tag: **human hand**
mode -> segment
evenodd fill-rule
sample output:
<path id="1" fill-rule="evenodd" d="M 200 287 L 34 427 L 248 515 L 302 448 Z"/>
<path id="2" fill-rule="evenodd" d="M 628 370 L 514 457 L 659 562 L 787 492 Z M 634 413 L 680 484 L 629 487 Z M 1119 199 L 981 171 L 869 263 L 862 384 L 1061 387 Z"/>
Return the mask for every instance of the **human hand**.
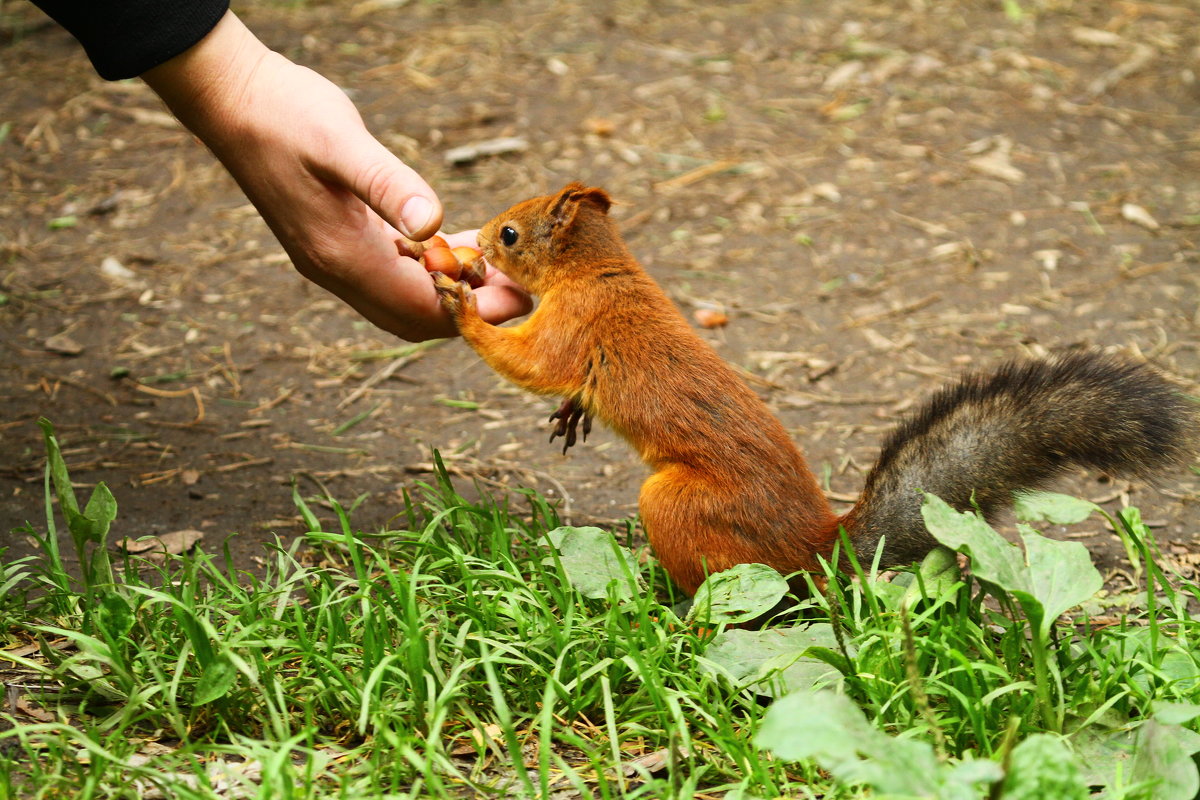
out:
<path id="1" fill-rule="evenodd" d="M 142 76 L 181 121 L 207 145 L 238 182 L 303 275 L 341 298 L 378 327 L 414 341 L 456 334 L 453 322 L 441 306 L 430 277 L 407 249 L 400 234 L 421 241 L 438 231 L 443 211 L 435 193 L 417 173 L 397 159 L 369 134 L 351 100 L 334 83 L 268 49 L 229 11 L 199 44 Z M 483 286 L 476 291 L 480 315 L 493 324 L 528 312 L 532 305 L 527 294 L 512 281 L 490 267 Z M 474 231 L 445 237 L 454 245 L 475 243 Z"/>

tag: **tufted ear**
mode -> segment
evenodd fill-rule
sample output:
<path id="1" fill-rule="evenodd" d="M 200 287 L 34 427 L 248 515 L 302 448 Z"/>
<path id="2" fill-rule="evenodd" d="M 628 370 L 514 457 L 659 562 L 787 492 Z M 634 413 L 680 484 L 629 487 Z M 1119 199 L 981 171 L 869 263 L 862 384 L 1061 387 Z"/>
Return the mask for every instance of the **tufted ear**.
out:
<path id="1" fill-rule="evenodd" d="M 585 186 L 579 182 L 573 182 L 560 191 L 551 201 L 549 214 L 556 228 L 569 226 L 582 206 L 589 205 L 597 209 L 602 213 L 607 213 L 612 204 L 610 197 L 603 189 Z"/>

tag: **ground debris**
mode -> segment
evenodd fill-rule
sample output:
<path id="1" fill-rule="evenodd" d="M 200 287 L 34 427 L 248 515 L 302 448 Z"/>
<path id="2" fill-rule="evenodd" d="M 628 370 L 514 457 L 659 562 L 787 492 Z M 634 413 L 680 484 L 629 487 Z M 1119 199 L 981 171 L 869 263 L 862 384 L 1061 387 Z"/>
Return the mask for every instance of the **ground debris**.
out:
<path id="1" fill-rule="evenodd" d="M 461 166 L 485 157 L 523 152 L 529 148 L 529 141 L 523 137 L 500 137 L 493 139 L 483 140 L 456 147 L 446 151 L 443 157 L 446 163 L 457 166 Z"/>
<path id="2" fill-rule="evenodd" d="M 160 535 L 153 535 L 139 538 L 125 537 L 113 543 L 113 548 L 127 554 L 141 556 L 154 561 L 163 561 L 167 555 L 180 555 L 190 551 L 204 539 L 204 532 L 192 529 L 184 529 Z"/>
<path id="3" fill-rule="evenodd" d="M 347 87 L 370 130 L 427 179 L 444 201 L 447 231 L 475 229 L 507 205 L 579 179 L 608 189 L 631 249 L 690 316 L 701 297 L 737 322 L 702 334 L 779 413 L 814 465 L 828 465 L 835 495 L 855 496 L 883 433 L 909 407 L 964 368 L 1074 347 L 1145 353 L 1188 386 L 1200 379 L 1197 246 L 1200 151 L 1196 149 L 1198 10 L 1187 2 L 1064 3 L 1014 21 L 998 3 L 888 4 L 880 0 L 815 4 L 801 16 L 775 2 L 613 7 L 602 22 L 583 4 L 460 4 L 351 0 L 340 13 L 326 3 L 279 8 L 253 1 L 241 10 L 261 37 L 295 45 L 298 59 Z M 294 519 L 290 485 L 297 475 L 317 476 L 339 500 L 364 496 L 361 525 L 386 524 L 438 449 L 460 483 L 502 491 L 533 484 L 579 519 L 617 519 L 634 512 L 644 470 L 617 435 L 601 428 L 567 456 L 545 442 L 551 403 L 512 388 L 455 339 L 418 357 L 297 274 L 255 210 L 207 151 L 173 121 L 143 82 L 102 82 L 63 32 L 32 28 L 3 45 L 20 70 L 0 74 L 0 256 L 0 441 L 14 457 L 0 466 L 0 515 L 11 520 L 42 520 L 39 415 L 56 422 L 80 484 L 108 483 L 118 497 L 123 530 L 245 532 L 231 541 L 236 560 L 251 566 L 274 521 Z M 1182 538 L 1188 515 L 1158 489 L 1132 498 Z M 50 351 L 44 343 L 62 333 L 82 349 L 73 357 Z M 756 363 L 753 352 L 796 354 L 797 359 Z M 491 158 L 489 141 L 524 144 Z M 443 161 L 461 144 L 465 161 Z"/>

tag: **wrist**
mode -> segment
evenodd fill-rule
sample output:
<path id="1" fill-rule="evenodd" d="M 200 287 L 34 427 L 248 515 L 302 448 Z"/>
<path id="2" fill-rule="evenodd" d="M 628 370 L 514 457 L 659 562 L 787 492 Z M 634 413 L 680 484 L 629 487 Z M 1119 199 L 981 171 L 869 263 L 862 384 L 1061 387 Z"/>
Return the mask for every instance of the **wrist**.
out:
<path id="1" fill-rule="evenodd" d="M 236 124 L 241 116 L 235 110 L 259 65 L 271 52 L 231 11 L 227 11 L 207 35 L 186 51 L 144 73 L 141 77 L 186 127 L 212 147 L 211 134 Z"/>

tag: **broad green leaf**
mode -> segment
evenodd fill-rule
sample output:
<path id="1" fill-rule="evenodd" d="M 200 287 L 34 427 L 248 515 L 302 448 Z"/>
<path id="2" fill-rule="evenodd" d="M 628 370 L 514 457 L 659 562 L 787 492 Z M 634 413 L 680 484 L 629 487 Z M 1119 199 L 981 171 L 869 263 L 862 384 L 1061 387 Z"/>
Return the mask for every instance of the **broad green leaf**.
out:
<path id="1" fill-rule="evenodd" d="M 772 751 L 776 757 L 786 761 L 812 760 L 842 784 L 867 784 L 880 796 L 936 798 L 940 800 L 973 800 L 984 795 L 981 786 L 998 782 L 1004 776 L 1000 765 L 988 760 L 969 760 L 956 763 L 939 763 L 931 744 L 912 738 L 893 738 L 876 729 L 852 701 L 831 691 L 799 691 L 778 700 L 767 710 L 754 741 L 757 748 Z"/>
<path id="2" fill-rule="evenodd" d="M 1184 703 L 1154 703 L 1154 717 L 1135 727 L 1119 719 L 1111 720 L 1116 727 L 1106 730 L 1091 726 L 1073 736 L 1073 744 L 1082 761 L 1086 783 L 1093 786 L 1116 786 L 1120 775 L 1121 786 L 1150 781 L 1158 781 L 1147 796 L 1156 800 L 1193 799 L 1200 788 L 1200 782 L 1192 756 L 1200 750 L 1200 735 L 1182 726 L 1200 714 L 1200 706 Z"/>
<path id="3" fill-rule="evenodd" d="M 104 483 L 99 483 L 93 492 L 84 511 L 80 512 L 65 462 L 51 422 L 41 417 L 38 422 L 43 432 L 47 457 L 48 469 L 60 509 L 72 538 L 77 556 L 84 567 L 82 576 L 86 585 L 90 587 L 97 583 L 111 583 L 113 579 L 107 552 L 103 550 L 103 543 L 117 512 L 116 500 Z M 98 543 L 99 547 L 90 556 L 86 549 L 88 542 Z"/>
<path id="4" fill-rule="evenodd" d="M 841 673 L 824 661 L 811 657 L 810 648 L 832 649 L 837 645 L 830 624 L 821 623 L 789 628 L 771 628 L 753 631 L 738 629 L 724 630 L 715 637 L 699 662 L 706 671 L 723 673 L 740 686 L 747 686 L 766 696 L 779 696 L 799 690 L 840 683 Z"/>
<path id="5" fill-rule="evenodd" d="M 198 706 L 214 701 L 224 696 L 233 686 L 237 677 L 237 669 L 226 654 L 222 653 L 211 660 L 201 675 L 194 688 L 193 703 Z"/>
<path id="6" fill-rule="evenodd" d="M 1089 599 L 1103 587 L 1103 577 L 1095 567 L 1086 547 L 1078 542 L 1055 541 L 1042 536 L 1026 526 L 1020 525 L 1020 535 L 1025 546 L 1028 566 L 1030 593 L 1042 607 L 1044 614 L 1040 624 L 1042 636 L 1047 635 L 1055 620 L 1062 614 Z"/>
<path id="7" fill-rule="evenodd" d="M 1161 651 L 1157 659 L 1157 676 L 1144 670 L 1137 672 L 1130 677 L 1131 681 L 1146 692 L 1151 693 L 1151 686 L 1159 683 L 1162 678 L 1169 680 L 1174 691 L 1191 691 L 1200 681 L 1200 664 L 1194 654 L 1181 648 L 1176 645 L 1165 651 Z M 1143 650 L 1145 657 L 1149 658 L 1149 647 L 1147 642 Z"/>
<path id="8" fill-rule="evenodd" d="M 986 795 L 978 790 L 978 786 L 999 783 L 1004 777 L 1004 771 L 1000 764 L 988 759 L 972 759 L 955 764 L 948 769 L 943 768 L 946 772 L 939 800 L 955 800 L 959 798 L 966 800 L 975 800 Z"/>
<path id="9" fill-rule="evenodd" d="M 1123 775 L 1127 784 L 1136 731 L 1124 726 L 1106 729 L 1092 725 L 1076 733 L 1070 738 L 1080 763 L 1085 783 L 1092 786 L 1115 786 L 1118 774 Z"/>
<path id="10" fill-rule="evenodd" d="M 1152 708 L 1154 718 L 1160 722 L 1166 724 L 1182 725 L 1200 716 L 1200 705 L 1196 704 L 1176 702 L 1178 703 L 1153 703 Z"/>
<path id="11" fill-rule="evenodd" d="M 812 760 L 843 784 L 866 783 L 881 793 L 921 797 L 938 797 L 939 766 L 931 744 L 913 739 L 893 739 L 872 726 L 858 707 L 848 698 L 830 691 L 800 691 L 778 700 L 767 710 L 755 739 L 756 746 L 771 751 L 776 757 L 788 761 Z"/>
<path id="12" fill-rule="evenodd" d="M 1082 521 L 1100 508 L 1094 503 L 1065 494 L 1049 492 L 1022 492 L 1015 495 L 1013 508 L 1015 516 L 1020 520 L 1031 523 L 1046 522 L 1053 524 L 1073 524 Z"/>
<path id="13" fill-rule="evenodd" d="M 1160 722 L 1156 715 L 1138 729 L 1129 771 L 1129 782 L 1158 781 L 1153 787 L 1150 796 L 1155 800 L 1194 800 L 1200 790 L 1200 775 L 1192 756 L 1200 747 L 1200 735 L 1177 725 Z"/>
<path id="14" fill-rule="evenodd" d="M 1126 533 L 1134 536 L 1141 541 L 1152 539 L 1152 535 L 1148 527 L 1144 522 L 1139 508 L 1132 506 L 1128 506 L 1121 509 L 1117 512 L 1117 516 L 1122 523 Z"/>
<path id="15" fill-rule="evenodd" d="M 88 519 L 90 527 L 90 540 L 102 544 L 107 536 L 110 527 L 117 515 L 117 504 L 115 498 L 104 482 L 100 482 L 95 487 L 85 507 L 84 516 Z"/>
<path id="16" fill-rule="evenodd" d="M 698 589 L 688 615 L 688 620 L 711 624 L 736 624 L 754 619 L 772 610 L 788 591 L 788 584 L 781 574 L 769 566 L 761 564 L 739 564 L 729 569 L 709 576 Z"/>
<path id="17" fill-rule="evenodd" d="M 868 722 L 860 708 L 845 696 L 826 691 L 801 690 L 779 699 L 767 709 L 754 740 L 757 748 L 769 750 L 777 757 L 785 761 L 816 760 L 823 765 L 856 761 L 860 752 L 868 752 L 888 738 Z M 820 720 L 820 724 L 811 724 L 815 720 Z"/>
<path id="18" fill-rule="evenodd" d="M 637 582 L 638 568 L 635 556 L 617 543 L 611 533 L 595 527 L 571 527 L 563 526 L 549 532 L 547 537 L 559 552 L 559 559 L 572 586 L 584 596 L 591 599 L 602 599 L 608 596 L 609 586 L 615 583 L 616 596 L 622 600 L 635 596 L 638 590 Z"/>
<path id="19" fill-rule="evenodd" d="M 928 599 L 937 599 L 944 593 L 953 589 L 959 583 L 961 576 L 957 555 L 954 551 L 944 547 L 938 547 L 931 551 L 922 561 L 919 568 L 919 574 L 925 586 Z"/>
<path id="20" fill-rule="evenodd" d="M 1018 744 L 1012 751 L 1007 772 L 1004 778 L 1002 796 L 1007 800 L 1085 800 L 1090 796 L 1088 786 L 1083 780 L 1077 761 L 1069 748 L 1059 737 L 1048 734 L 1034 734 Z"/>
<path id="21" fill-rule="evenodd" d="M 113 640 L 118 639 L 128 634 L 136 621 L 133 609 L 125 598 L 116 592 L 108 591 L 101 597 L 96 620 L 100 628 Z"/>
<path id="22" fill-rule="evenodd" d="M 94 664 L 72 660 L 63 665 L 66 670 L 82 681 L 86 682 L 89 689 L 111 701 L 122 701 L 127 699 L 128 695 L 115 686 L 108 677 L 108 673 Z"/>
<path id="23" fill-rule="evenodd" d="M 1059 615 L 1091 598 L 1102 586 L 1102 577 L 1092 563 L 1086 547 L 1077 542 L 1060 542 L 1047 539 L 1026 526 L 1020 526 L 1025 553 L 1010 544 L 976 514 L 958 512 L 936 496 L 927 494 L 921 511 L 930 531 L 941 544 L 971 555 L 973 575 L 980 580 L 992 584 L 1014 596 L 1042 638 L 1046 637 Z"/>
<path id="24" fill-rule="evenodd" d="M 1022 552 L 998 534 L 988 523 L 975 513 L 957 511 L 935 495 L 926 493 L 922 510 L 922 515 L 930 532 L 943 546 L 970 555 L 973 575 L 1008 591 L 1029 591 Z"/>

